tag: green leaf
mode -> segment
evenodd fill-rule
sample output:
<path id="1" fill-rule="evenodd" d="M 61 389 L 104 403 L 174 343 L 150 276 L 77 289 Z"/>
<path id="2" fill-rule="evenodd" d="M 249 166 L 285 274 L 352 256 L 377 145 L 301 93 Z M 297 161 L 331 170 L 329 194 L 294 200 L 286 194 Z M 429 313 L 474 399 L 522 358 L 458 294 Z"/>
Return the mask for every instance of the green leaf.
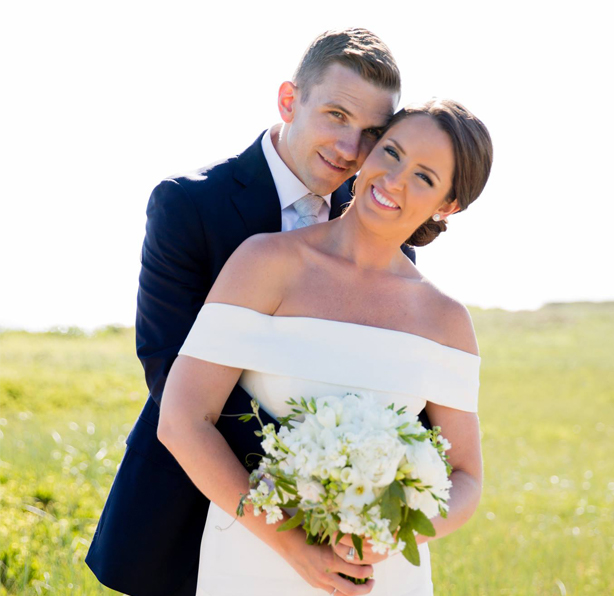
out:
<path id="1" fill-rule="evenodd" d="M 247 422 L 251 420 L 254 416 L 254 414 L 244 414 L 239 417 L 239 420 L 243 422 Z"/>
<path id="2" fill-rule="evenodd" d="M 343 532 L 338 532 L 337 537 L 335 541 L 335 544 L 336 546 L 345 535 Z"/>
<path id="3" fill-rule="evenodd" d="M 392 485 L 384 491 L 381 503 L 381 517 L 390 520 L 389 527 L 392 532 L 397 528 L 401 521 L 402 513 L 401 506 L 401 502 L 398 497 L 392 494 Z"/>
<path id="4" fill-rule="evenodd" d="M 420 557 L 417 544 L 413 530 L 410 524 L 406 523 L 401 528 L 399 532 L 398 537 L 405 542 L 406 545 L 403 551 L 404 557 L 411 563 L 416 566 L 420 566 Z"/>
<path id="5" fill-rule="evenodd" d="M 310 524 L 310 533 L 315 536 L 318 536 L 322 525 L 320 518 L 319 518 L 314 515 L 314 516 L 311 517 Z"/>
<path id="6" fill-rule="evenodd" d="M 434 526 L 422 511 L 416 510 L 409 508 L 408 520 L 412 528 L 416 530 L 420 534 L 425 536 L 434 537 L 436 534 Z"/>
<path id="7" fill-rule="evenodd" d="M 359 556 L 359 560 L 363 560 L 363 541 L 362 537 L 358 536 L 359 535 L 351 534 L 352 542 Z"/>
<path id="8" fill-rule="evenodd" d="M 282 489 L 286 492 L 293 495 L 298 495 L 297 489 L 292 485 L 284 480 L 283 480 L 278 477 L 276 477 L 275 482 L 276 486 L 277 486 Z"/>
<path id="9" fill-rule="evenodd" d="M 329 540 L 329 544 L 332 540 L 332 537 L 330 536 L 331 530 L 329 527 L 326 527 L 324 533 L 321 535 L 319 540 L 320 544 L 324 543 L 324 541 L 328 538 Z"/>
<path id="10" fill-rule="evenodd" d="M 277 528 L 278 532 L 289 530 L 295 528 L 301 524 L 304 518 L 304 514 L 303 510 L 299 509 L 297 513 L 293 517 L 289 519 Z"/>
<path id="11" fill-rule="evenodd" d="M 394 481 L 390 486 L 389 490 L 390 490 L 392 495 L 396 497 L 406 504 L 407 503 L 406 498 L 405 492 L 403 489 L 403 487 L 399 481 Z"/>

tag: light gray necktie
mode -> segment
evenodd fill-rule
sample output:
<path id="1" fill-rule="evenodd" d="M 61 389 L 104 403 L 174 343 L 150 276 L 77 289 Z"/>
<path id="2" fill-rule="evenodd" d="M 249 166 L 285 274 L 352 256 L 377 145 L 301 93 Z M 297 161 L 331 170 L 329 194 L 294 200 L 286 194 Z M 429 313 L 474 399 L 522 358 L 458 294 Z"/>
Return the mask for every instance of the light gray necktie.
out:
<path id="1" fill-rule="evenodd" d="M 318 223 L 318 219 L 317 216 L 323 204 L 324 200 L 321 196 L 311 193 L 309 193 L 293 203 L 296 212 L 298 213 L 299 217 L 293 229 L 297 229 L 309 226 Z"/>

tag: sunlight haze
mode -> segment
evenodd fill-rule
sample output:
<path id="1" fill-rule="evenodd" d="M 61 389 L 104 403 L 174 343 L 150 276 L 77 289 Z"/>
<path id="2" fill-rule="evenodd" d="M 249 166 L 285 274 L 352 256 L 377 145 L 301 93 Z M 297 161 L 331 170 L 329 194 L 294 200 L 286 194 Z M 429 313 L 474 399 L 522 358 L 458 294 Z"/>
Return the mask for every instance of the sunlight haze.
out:
<path id="1" fill-rule="evenodd" d="M 326 29 L 359 26 L 371 29 L 389 45 L 398 62 L 403 79 L 402 105 L 436 95 L 461 101 L 489 126 L 495 149 L 494 169 L 484 194 L 466 212 L 451 217 L 448 231 L 431 245 L 417 250 L 417 266 L 440 288 L 469 305 L 532 310 L 547 302 L 614 300 L 610 220 L 614 191 L 608 177 L 612 169 L 611 64 L 614 48 L 605 2 L 584 2 L 580 12 L 565 2 L 410 2 L 348 3 L 313 2 L 289 5 L 278 2 L 221 4 L 211 9 L 211 2 L 108 2 L 103 4 L 24 2 L 0 9 L 3 93 L 0 148 L 3 178 L 0 205 L 0 326 L 31 329 L 76 325 L 88 328 L 109 324 L 133 325 L 147 200 L 154 186 L 164 177 L 198 168 L 243 151 L 264 130 L 280 120 L 275 102 L 280 82 L 289 79 L 309 42 Z"/>

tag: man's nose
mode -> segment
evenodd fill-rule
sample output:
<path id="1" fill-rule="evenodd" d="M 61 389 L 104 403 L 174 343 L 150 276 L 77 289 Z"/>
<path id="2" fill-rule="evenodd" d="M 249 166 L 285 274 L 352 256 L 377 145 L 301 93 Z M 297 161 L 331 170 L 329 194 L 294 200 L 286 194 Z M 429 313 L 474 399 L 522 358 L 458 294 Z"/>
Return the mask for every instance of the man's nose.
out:
<path id="1" fill-rule="evenodd" d="M 358 160 L 360 155 L 361 150 L 362 130 L 346 130 L 339 138 L 336 144 L 336 149 L 340 157 L 347 162 L 353 162 Z"/>

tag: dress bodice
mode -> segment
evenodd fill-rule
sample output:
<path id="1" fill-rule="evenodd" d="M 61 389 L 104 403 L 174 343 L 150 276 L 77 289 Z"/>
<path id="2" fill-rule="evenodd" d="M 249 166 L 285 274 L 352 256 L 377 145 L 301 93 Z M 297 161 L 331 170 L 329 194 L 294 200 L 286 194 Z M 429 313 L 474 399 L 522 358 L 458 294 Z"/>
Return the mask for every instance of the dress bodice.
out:
<path id="1" fill-rule="evenodd" d="M 244 369 L 239 384 L 253 397 L 257 397 L 262 407 L 274 416 L 286 415 L 290 411 L 286 401 L 291 397 L 319 397 L 325 395 L 342 395 L 348 391 L 367 391 L 398 407 L 405 405 L 413 414 L 420 412 L 427 401 L 466 411 L 477 411 L 480 357 L 410 333 L 352 323 L 309 317 L 272 316 L 247 308 L 219 303 L 208 303 L 203 306 L 192 329 L 179 353 L 219 364 Z"/>

